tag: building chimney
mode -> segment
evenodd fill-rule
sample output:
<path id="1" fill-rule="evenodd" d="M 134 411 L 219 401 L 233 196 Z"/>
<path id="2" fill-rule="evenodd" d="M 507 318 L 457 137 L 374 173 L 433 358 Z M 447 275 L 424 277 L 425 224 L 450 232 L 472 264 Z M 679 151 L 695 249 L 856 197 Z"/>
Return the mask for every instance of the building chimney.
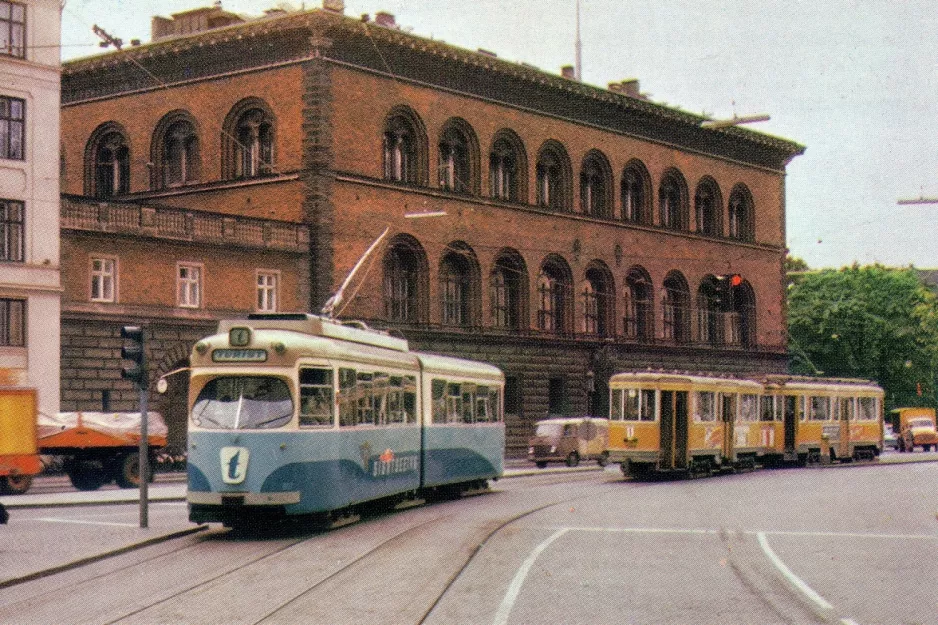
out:
<path id="1" fill-rule="evenodd" d="M 561 68 L 561 77 L 571 80 L 576 80 L 575 71 L 575 67 L 571 65 L 566 65 Z"/>
<path id="2" fill-rule="evenodd" d="M 322 5 L 323 9 L 329 11 L 334 12 L 340 14 L 344 14 L 345 5 L 344 4 L 344 0 L 323 0 Z"/>
<path id="3" fill-rule="evenodd" d="M 395 17 L 393 14 L 386 12 L 382 11 L 375 14 L 375 23 L 380 26 L 393 29 L 397 28 Z"/>
<path id="4" fill-rule="evenodd" d="M 612 83 L 608 83 L 608 89 L 613 92 L 621 94 L 633 98 L 644 99 L 640 92 L 639 81 L 638 79 L 633 78 L 631 79 L 627 79 L 620 82 Z"/>

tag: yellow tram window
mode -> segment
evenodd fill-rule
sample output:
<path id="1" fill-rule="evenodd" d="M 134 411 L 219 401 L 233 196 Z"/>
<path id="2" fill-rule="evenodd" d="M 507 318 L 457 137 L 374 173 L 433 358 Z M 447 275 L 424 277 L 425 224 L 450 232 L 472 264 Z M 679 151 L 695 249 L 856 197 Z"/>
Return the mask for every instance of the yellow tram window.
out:
<path id="1" fill-rule="evenodd" d="M 699 422 L 712 422 L 716 420 L 716 408 L 715 393 L 711 391 L 698 391 L 696 394 L 696 403 L 697 409 L 695 413 L 695 420 Z"/>
<path id="2" fill-rule="evenodd" d="M 623 390 L 619 389 L 612 389 L 610 395 L 610 419 L 615 420 L 623 420 Z"/>
<path id="3" fill-rule="evenodd" d="M 772 395 L 766 395 L 761 397 L 760 406 L 760 420 L 764 422 L 770 422 L 776 419 L 776 397 Z"/>
<path id="4" fill-rule="evenodd" d="M 641 406 L 640 419 L 643 421 L 650 421 L 652 422 L 656 420 L 656 401 L 657 395 L 655 390 L 649 389 L 645 389 L 641 391 Z"/>
<path id="5" fill-rule="evenodd" d="M 858 418 L 861 420 L 876 421 L 878 412 L 877 407 L 877 400 L 873 397 L 860 397 L 858 400 L 859 413 Z"/>
<path id="6" fill-rule="evenodd" d="M 747 394 L 741 395 L 740 410 L 740 420 L 744 422 L 757 422 L 759 419 L 759 406 L 758 402 L 759 398 L 757 395 Z"/>
<path id="7" fill-rule="evenodd" d="M 826 421 L 830 419 L 830 405 L 829 398 L 825 397 L 812 396 L 810 399 L 810 420 L 819 421 Z"/>

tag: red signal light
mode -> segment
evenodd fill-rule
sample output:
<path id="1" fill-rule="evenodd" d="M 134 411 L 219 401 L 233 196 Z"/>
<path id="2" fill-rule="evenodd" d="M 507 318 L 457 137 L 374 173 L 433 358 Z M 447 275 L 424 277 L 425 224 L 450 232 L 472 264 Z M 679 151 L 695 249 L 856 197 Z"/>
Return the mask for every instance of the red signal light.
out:
<path id="1" fill-rule="evenodd" d="M 730 286 L 737 287 L 741 285 L 743 281 L 741 275 L 737 274 L 733 274 L 730 278 Z"/>

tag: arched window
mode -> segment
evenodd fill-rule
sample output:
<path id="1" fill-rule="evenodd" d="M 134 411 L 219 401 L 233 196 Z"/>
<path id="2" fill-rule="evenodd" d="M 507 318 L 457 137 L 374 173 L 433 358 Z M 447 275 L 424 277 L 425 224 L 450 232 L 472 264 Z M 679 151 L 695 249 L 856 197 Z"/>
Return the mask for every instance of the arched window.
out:
<path id="1" fill-rule="evenodd" d="M 659 206 L 661 227 L 674 230 L 687 230 L 688 226 L 687 193 L 683 177 L 675 170 L 669 170 L 663 177 L 659 189 Z"/>
<path id="2" fill-rule="evenodd" d="M 474 254 L 468 246 L 459 241 L 448 246 L 449 251 L 442 257 L 440 267 L 441 320 L 444 325 L 459 326 L 467 326 L 478 325 L 476 311 L 480 301 L 478 284 L 479 278 L 479 268 Z"/>
<path id="3" fill-rule="evenodd" d="M 86 178 L 86 194 L 103 199 L 130 192 L 130 152 L 123 128 L 113 122 L 101 126 L 92 134 L 85 155 L 90 161 Z"/>
<path id="4" fill-rule="evenodd" d="M 527 299 L 528 278 L 526 266 L 520 254 L 514 250 L 503 250 L 499 255 L 490 276 L 490 296 L 492 323 L 495 327 L 509 329 L 524 329 L 527 325 Z"/>
<path id="5" fill-rule="evenodd" d="M 273 171 L 275 127 L 273 115 L 266 103 L 258 98 L 250 98 L 238 103 L 229 113 L 224 123 L 222 136 L 223 174 L 224 179 L 251 178 L 269 174 Z"/>
<path id="6" fill-rule="evenodd" d="M 475 136 L 471 128 L 463 119 L 452 119 L 444 126 L 439 143 L 439 185 L 441 189 L 463 194 L 469 194 L 477 192 L 478 185 L 475 179 L 477 170 L 477 146 Z"/>
<path id="7" fill-rule="evenodd" d="M 570 183 L 571 177 L 569 159 L 561 144 L 555 141 L 549 141 L 540 150 L 536 167 L 536 205 L 556 211 L 569 211 L 571 206 L 570 195 Z"/>
<path id="8" fill-rule="evenodd" d="M 570 322 L 570 295 L 572 288 L 569 266 L 561 257 L 551 257 L 542 265 L 538 281 L 538 329 L 544 332 L 559 334 L 565 334 L 569 332 Z"/>
<path id="9" fill-rule="evenodd" d="M 714 345 L 724 344 L 724 320 L 722 295 L 721 290 L 722 286 L 714 276 L 709 276 L 701 282 L 697 295 L 697 338 L 699 342 Z"/>
<path id="10" fill-rule="evenodd" d="M 589 267 L 585 273 L 581 294 L 583 305 L 583 333 L 601 337 L 613 336 L 615 328 L 611 322 L 614 317 L 613 310 L 615 297 L 612 277 L 605 265 L 597 261 Z"/>
<path id="11" fill-rule="evenodd" d="M 383 138 L 383 176 L 387 180 L 417 185 L 426 185 L 426 134 L 419 119 L 413 111 L 407 107 L 398 107 L 391 112 L 385 122 Z"/>
<path id="12" fill-rule="evenodd" d="M 625 313 L 623 318 L 625 336 L 630 339 L 644 342 L 653 339 L 653 292 L 651 280 L 644 268 L 640 267 L 632 267 L 626 277 L 626 290 L 624 294 Z"/>
<path id="13" fill-rule="evenodd" d="M 722 201 L 718 186 L 712 178 L 706 177 L 697 186 L 694 199 L 695 207 L 695 215 L 697 232 L 707 236 L 722 236 Z"/>
<path id="14" fill-rule="evenodd" d="M 526 200 L 527 162 L 522 143 L 515 133 L 509 130 L 503 130 L 496 134 L 489 157 L 489 180 L 491 197 L 504 201 L 518 203 Z"/>
<path id="15" fill-rule="evenodd" d="M 668 274 L 663 284 L 663 289 L 661 298 L 663 318 L 663 339 L 681 343 L 690 341 L 690 325 L 689 321 L 690 301 L 690 295 L 686 280 L 679 272 L 674 271 Z"/>
<path id="16" fill-rule="evenodd" d="M 154 164 L 152 183 L 153 188 L 161 188 L 185 185 L 198 181 L 200 174 L 200 144 L 195 123 L 192 117 L 184 111 L 176 111 L 165 116 L 158 125 L 154 135 L 154 141 L 151 157 Z"/>
<path id="17" fill-rule="evenodd" d="M 650 180 L 646 169 L 640 161 L 635 160 L 626 165 L 621 179 L 620 194 L 622 211 L 621 216 L 624 221 L 646 225 L 651 225 L 653 221 L 650 203 Z"/>
<path id="18" fill-rule="evenodd" d="M 384 258 L 384 288 L 385 318 L 390 321 L 408 323 L 426 322 L 426 306 L 428 273 L 425 253 L 417 241 L 411 237 L 401 235 L 390 243 Z"/>
<path id="19" fill-rule="evenodd" d="M 731 192 L 728 205 L 729 237 L 735 239 L 752 243 L 755 239 L 754 208 L 751 194 L 745 185 L 739 184 Z"/>
<path id="20" fill-rule="evenodd" d="M 611 172 L 608 161 L 601 152 L 594 150 L 587 154 L 583 161 L 580 173 L 580 193 L 581 213 L 601 218 L 607 218 L 612 216 L 611 186 Z"/>
<path id="21" fill-rule="evenodd" d="M 755 295 L 750 284 L 744 280 L 739 285 L 731 287 L 730 335 L 728 340 L 729 344 L 751 347 L 756 344 L 756 308 Z"/>

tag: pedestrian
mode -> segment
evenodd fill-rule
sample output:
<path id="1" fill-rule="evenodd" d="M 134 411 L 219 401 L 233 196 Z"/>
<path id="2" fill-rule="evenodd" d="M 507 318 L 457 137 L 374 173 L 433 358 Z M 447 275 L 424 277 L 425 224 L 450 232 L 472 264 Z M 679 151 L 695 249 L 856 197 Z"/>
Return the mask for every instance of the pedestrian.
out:
<path id="1" fill-rule="evenodd" d="M 8 520 L 9 515 L 2 503 L 0 503 L 0 524 L 6 524 Z"/>

